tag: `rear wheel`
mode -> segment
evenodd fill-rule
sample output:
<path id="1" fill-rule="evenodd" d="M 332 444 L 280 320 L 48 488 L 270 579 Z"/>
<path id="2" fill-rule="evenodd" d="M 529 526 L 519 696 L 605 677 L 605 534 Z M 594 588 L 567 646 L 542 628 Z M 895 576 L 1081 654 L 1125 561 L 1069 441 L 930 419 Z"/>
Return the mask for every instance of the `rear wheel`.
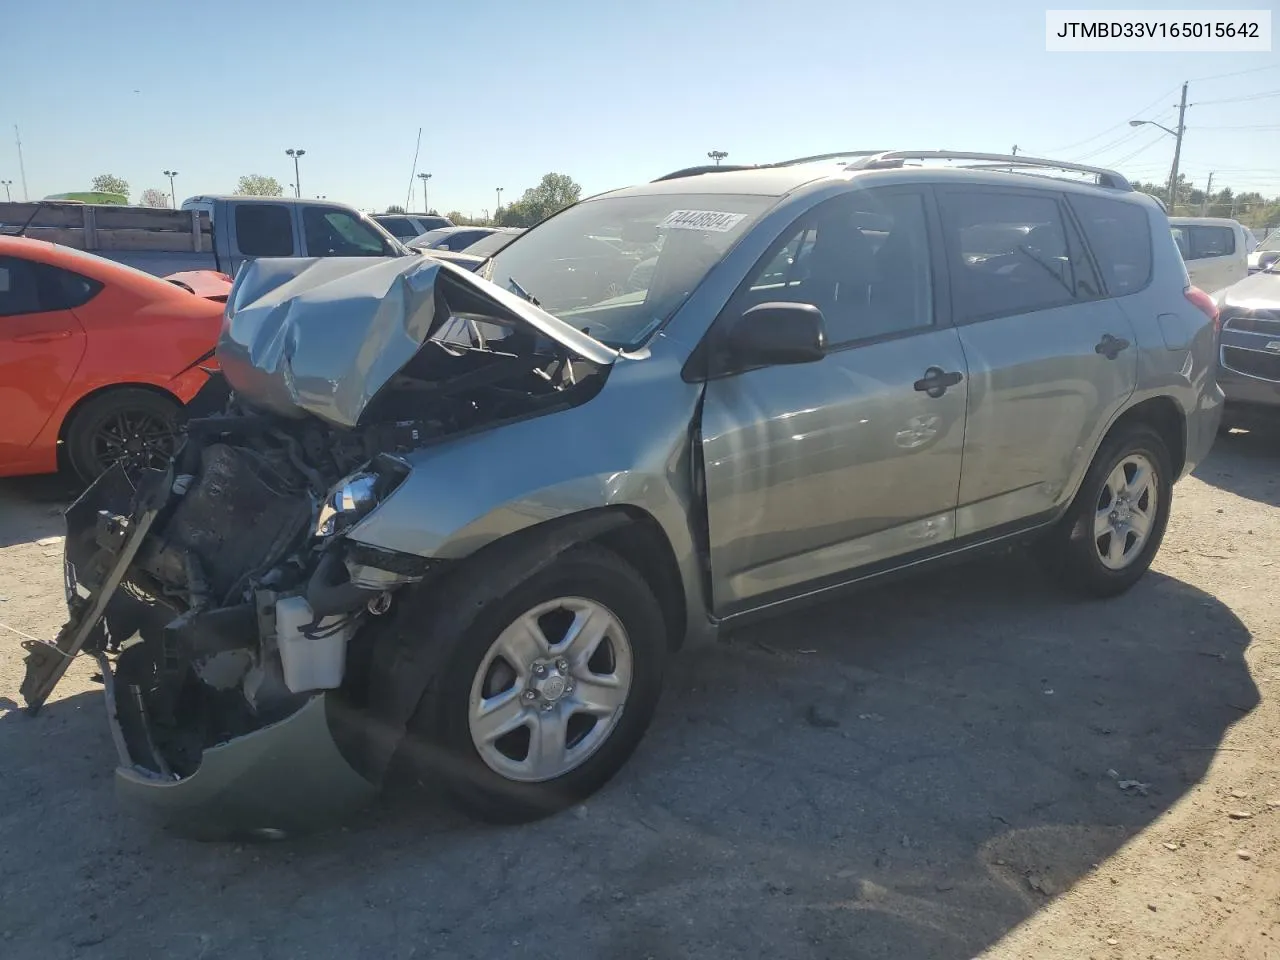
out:
<path id="1" fill-rule="evenodd" d="M 130 471 L 149 468 L 165 468 L 175 449 L 181 406 L 176 400 L 145 389 L 123 387 L 100 394 L 83 405 L 75 414 L 65 433 L 66 453 L 71 466 L 83 481 L 91 482 L 117 462 Z"/>
<path id="2" fill-rule="evenodd" d="M 1134 424 L 1119 430 L 1104 442 L 1067 513 L 1042 544 L 1043 555 L 1049 566 L 1079 592 L 1096 597 L 1112 597 L 1129 589 L 1148 569 L 1162 541 L 1171 506 L 1172 471 L 1168 449 L 1159 433 L 1144 424 Z"/>
<path id="3" fill-rule="evenodd" d="M 471 596 L 449 596 L 451 609 L 475 611 L 465 622 L 428 635 L 431 642 L 451 645 L 442 670 L 425 695 L 409 727 L 406 757 L 425 775 L 441 779 L 466 812 L 493 822 L 521 822 L 545 816 L 582 800 L 601 787 L 621 768 L 646 731 L 660 694 L 667 642 L 660 606 L 645 580 L 616 554 L 594 545 L 575 547 L 505 595 L 477 604 Z"/>

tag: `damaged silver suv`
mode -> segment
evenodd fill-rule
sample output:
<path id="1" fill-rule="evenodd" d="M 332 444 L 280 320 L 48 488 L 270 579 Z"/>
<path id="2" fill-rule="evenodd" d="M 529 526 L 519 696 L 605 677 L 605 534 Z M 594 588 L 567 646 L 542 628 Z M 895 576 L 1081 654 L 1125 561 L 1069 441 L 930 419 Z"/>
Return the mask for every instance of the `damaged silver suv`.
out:
<path id="1" fill-rule="evenodd" d="M 218 356 L 229 391 L 207 411 L 193 411 L 184 443 L 166 473 L 107 473 L 67 511 L 66 569 L 70 620 L 54 643 L 30 643 L 23 695 L 38 710 L 75 654 L 84 650 L 101 662 L 123 800 L 171 826 L 199 836 L 306 830 L 360 805 L 400 763 L 442 782 L 473 814 L 521 821 L 563 809 L 605 784 L 637 746 L 653 714 L 671 651 L 753 615 L 784 614 L 846 586 L 1016 539 L 1029 539 L 1066 582 L 1095 597 L 1120 594 L 1142 576 L 1163 538 L 1174 483 L 1208 451 L 1223 403 L 1214 379 L 1214 304 L 1190 283 L 1161 208 L 1112 172 L 1020 157 L 897 152 L 835 155 L 753 168 L 693 169 L 581 202 L 526 233 L 472 274 L 439 260 L 259 260 L 242 269 L 229 300 Z"/>

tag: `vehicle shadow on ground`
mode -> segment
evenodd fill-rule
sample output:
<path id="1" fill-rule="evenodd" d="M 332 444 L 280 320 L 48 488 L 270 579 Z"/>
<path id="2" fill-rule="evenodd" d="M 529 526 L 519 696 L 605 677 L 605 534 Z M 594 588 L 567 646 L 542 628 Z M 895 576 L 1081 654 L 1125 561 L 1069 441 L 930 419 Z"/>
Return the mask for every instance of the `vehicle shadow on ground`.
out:
<path id="1" fill-rule="evenodd" d="M 411 956 L 773 957 L 968 958 L 991 945 L 1145 829 L 1202 777 L 1227 729 L 1259 701 L 1242 656 L 1251 636 L 1228 607 L 1180 581 L 1152 573 L 1127 596 L 1106 602 L 1069 601 L 1014 556 L 943 571 L 739 631 L 725 642 L 678 657 L 653 729 L 623 773 L 586 804 L 540 823 L 511 828 L 476 826 L 422 791 L 396 791 L 343 830 L 273 845 L 199 844 L 173 839 L 116 813 L 107 772 L 113 755 L 97 699 L 82 694 L 53 704 L 36 719 L 10 713 L 0 718 L 0 752 L 12 774 L 0 779 L 0 823 L 8 837 L 24 837 L 21 859 L 42 865 L 38 887 L 14 871 L 0 877 L 0 900 L 13 917 L 10 941 L 45 957 L 79 942 L 100 944 L 98 956 L 274 956 L 262 938 L 310 958 Z M 64 890 L 65 912 L 45 921 L 44 896 Z"/>
<path id="2" fill-rule="evenodd" d="M 1280 506 L 1280 428 L 1272 430 L 1236 430 L 1218 437 L 1209 456 L 1194 472 L 1195 477 L 1206 483 L 1242 497 L 1272 506 Z"/>
<path id="3" fill-rule="evenodd" d="M 78 496 L 81 488 L 72 479 L 60 474 L 0 479 L 0 548 L 52 536 L 62 536 L 65 531 L 61 511 Z"/>

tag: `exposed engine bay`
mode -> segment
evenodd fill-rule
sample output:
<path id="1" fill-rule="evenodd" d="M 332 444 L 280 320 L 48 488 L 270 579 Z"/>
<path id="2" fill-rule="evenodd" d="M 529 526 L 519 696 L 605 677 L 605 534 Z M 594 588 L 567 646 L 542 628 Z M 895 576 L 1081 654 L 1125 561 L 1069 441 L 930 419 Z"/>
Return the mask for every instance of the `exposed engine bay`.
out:
<path id="1" fill-rule="evenodd" d="M 82 649 L 100 660 L 123 765 L 146 777 L 177 782 L 199 770 L 204 752 L 289 717 L 322 691 L 342 691 L 358 702 L 370 668 L 370 624 L 393 611 L 399 591 L 437 575 L 436 560 L 364 545 L 344 535 L 396 489 L 412 469 L 402 455 L 470 431 L 483 430 L 584 402 L 599 390 L 610 367 L 575 353 L 510 311 L 475 295 L 472 281 L 424 290 L 435 314 L 407 363 L 369 380 L 354 426 L 339 425 L 302 405 L 283 410 L 279 391 L 263 404 L 257 388 L 268 374 L 292 389 L 306 374 L 292 353 L 293 368 L 237 376 L 235 364 L 224 364 L 231 390 L 215 376 L 208 389 L 218 408 L 202 412 L 196 399 L 183 441 L 169 469 L 127 478 L 119 467 L 103 475 L 67 512 L 66 565 L 70 619 L 55 643 L 28 643 L 27 673 L 21 689 L 32 711 L 44 704 L 71 658 Z M 272 335 L 302 342 L 307 313 L 294 311 L 294 329 L 280 328 Z"/>

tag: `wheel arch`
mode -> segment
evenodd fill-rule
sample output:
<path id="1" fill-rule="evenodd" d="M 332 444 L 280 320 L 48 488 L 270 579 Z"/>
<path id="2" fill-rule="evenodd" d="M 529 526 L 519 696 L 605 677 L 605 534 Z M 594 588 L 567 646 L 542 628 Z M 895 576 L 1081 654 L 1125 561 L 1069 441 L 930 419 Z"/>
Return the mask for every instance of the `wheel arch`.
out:
<path id="1" fill-rule="evenodd" d="M 1180 477 L 1186 461 L 1187 447 L 1187 416 L 1177 402 L 1169 396 L 1156 396 L 1141 401 L 1125 410 L 1111 425 L 1099 443 L 1099 449 L 1118 431 L 1136 423 L 1144 424 L 1155 429 L 1164 441 L 1169 451 L 1173 475 L 1171 479 Z"/>
<path id="2" fill-rule="evenodd" d="M 593 543 L 608 549 L 633 566 L 650 587 L 659 603 L 671 648 L 678 649 L 684 643 L 687 621 L 686 596 L 675 551 L 657 519 L 644 509 L 630 504 L 619 504 L 589 509 L 532 525 L 488 544 L 460 563 L 473 563 L 486 569 L 504 568 L 513 561 L 526 577 L 531 563 L 546 564 L 565 551 L 580 544 Z"/>
<path id="3" fill-rule="evenodd" d="M 174 402 L 180 407 L 184 404 L 181 398 L 172 392 L 157 384 L 146 382 L 123 381 L 109 384 L 96 388 L 82 395 L 67 409 L 58 425 L 57 440 L 63 443 L 66 439 L 66 432 L 75 418 L 86 406 L 102 396 L 121 389 L 136 389 L 146 391 Z"/>

